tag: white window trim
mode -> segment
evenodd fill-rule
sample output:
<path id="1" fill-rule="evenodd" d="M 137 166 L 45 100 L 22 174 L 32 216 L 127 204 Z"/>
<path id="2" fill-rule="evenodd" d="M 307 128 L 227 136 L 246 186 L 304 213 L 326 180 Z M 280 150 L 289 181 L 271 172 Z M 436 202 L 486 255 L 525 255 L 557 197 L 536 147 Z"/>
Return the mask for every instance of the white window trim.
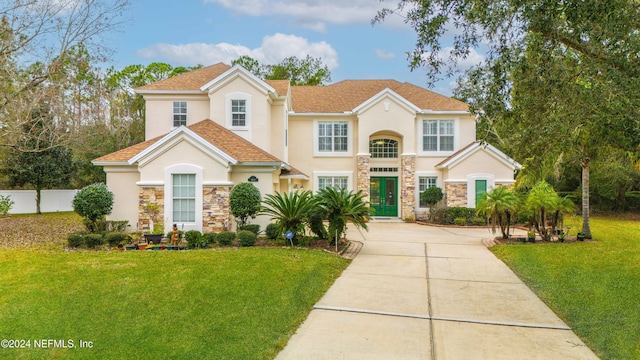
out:
<path id="1" fill-rule="evenodd" d="M 325 119 L 321 120 L 314 120 L 313 125 L 313 153 L 314 157 L 353 157 L 353 128 L 352 121 L 344 119 L 340 120 L 332 119 Z M 330 151 L 319 151 L 319 122 L 347 122 L 347 151 L 343 152 Z"/>
<path id="2" fill-rule="evenodd" d="M 495 188 L 495 175 L 491 174 L 486 174 L 481 173 L 477 174 L 471 174 L 467 175 L 467 208 L 476 208 L 475 197 L 476 191 L 475 184 L 476 180 L 487 180 L 487 192 L 488 192 Z"/>
<path id="3" fill-rule="evenodd" d="M 427 207 L 420 207 L 420 194 L 419 177 L 436 177 L 436 186 L 440 187 L 444 191 L 442 180 L 442 174 L 439 172 L 415 171 L 415 197 L 416 201 L 415 206 L 417 210 L 423 210 L 430 209 Z"/>
<path id="4" fill-rule="evenodd" d="M 319 190 L 319 177 L 347 177 L 347 190 L 352 191 L 353 189 L 353 171 L 313 171 L 313 189 L 316 194 Z"/>
<path id="5" fill-rule="evenodd" d="M 180 126 L 175 126 L 175 115 L 178 114 L 174 112 L 175 104 L 175 103 L 180 102 L 184 102 L 185 104 L 186 111 L 185 116 L 185 123 L 184 127 L 189 125 L 189 115 L 188 117 L 189 108 L 188 101 L 184 100 L 174 100 L 171 104 L 172 108 L 172 112 L 171 121 L 172 129 L 176 129 Z"/>
<path id="6" fill-rule="evenodd" d="M 235 92 L 226 95 L 225 104 L 226 120 L 227 128 L 231 130 L 241 130 L 246 131 L 250 130 L 251 126 L 252 108 L 251 99 L 251 95 L 246 93 L 239 92 Z M 246 109 L 245 118 L 245 126 L 233 126 L 232 119 L 232 100 L 245 100 Z"/>
<path id="7" fill-rule="evenodd" d="M 187 164 L 178 164 L 165 168 L 165 181 L 164 185 L 165 197 L 165 203 L 164 212 L 165 216 L 164 223 L 164 233 L 169 232 L 173 224 L 173 184 L 172 175 L 177 174 L 195 174 L 195 190 L 196 194 L 195 203 L 195 223 L 177 223 L 179 229 L 182 230 L 182 225 L 184 225 L 184 231 L 193 230 L 202 231 L 203 203 L 203 168 L 195 165 Z"/>
<path id="8" fill-rule="evenodd" d="M 436 157 L 449 156 L 453 154 L 460 149 L 460 118 L 420 118 L 417 125 L 418 127 L 418 156 L 429 156 Z M 452 151 L 424 151 L 424 121 L 435 121 L 433 120 L 443 121 L 453 120 L 454 124 L 454 147 Z"/>

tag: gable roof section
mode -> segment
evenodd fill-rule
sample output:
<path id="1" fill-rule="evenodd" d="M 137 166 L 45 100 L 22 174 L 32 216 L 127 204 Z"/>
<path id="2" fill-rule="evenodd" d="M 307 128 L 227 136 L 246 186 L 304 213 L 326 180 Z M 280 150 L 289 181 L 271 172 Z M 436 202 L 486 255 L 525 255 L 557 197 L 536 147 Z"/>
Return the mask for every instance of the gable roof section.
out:
<path id="1" fill-rule="evenodd" d="M 367 100 L 353 109 L 353 112 L 358 112 L 365 111 L 369 108 L 377 103 L 382 99 L 386 97 L 389 97 L 396 100 L 399 104 L 407 109 L 408 111 L 418 112 L 422 110 L 389 88 L 386 88 L 380 92 Z"/>
<path id="2" fill-rule="evenodd" d="M 403 83 L 393 80 L 347 80 L 326 86 L 291 86 L 293 106 L 293 111 L 297 113 L 340 113 L 351 112 L 387 88 L 418 108 L 423 110 L 440 111 L 468 111 L 470 107 L 466 103 L 456 100 L 409 83 Z"/>
<path id="3" fill-rule="evenodd" d="M 255 162 L 267 162 L 282 163 L 282 161 L 220 125 L 210 120 L 204 120 L 188 127 L 180 127 L 168 134 L 132 146 L 101 157 L 92 161 L 96 165 L 125 165 L 132 164 L 136 161 L 152 152 L 182 133 L 189 135 L 218 154 L 219 156 L 228 160 L 232 163 Z"/>
<path id="4" fill-rule="evenodd" d="M 437 168 L 445 168 L 449 169 L 454 167 L 478 151 L 484 151 L 500 161 L 507 166 L 509 166 L 514 169 L 521 169 L 523 166 L 493 146 L 487 143 L 483 143 L 480 141 L 475 141 L 462 148 L 435 166 Z"/>
<path id="5" fill-rule="evenodd" d="M 265 94 L 277 92 L 276 90 L 268 84 L 241 66 L 239 65 L 235 65 L 224 73 L 211 80 L 199 88 L 201 92 L 213 92 L 229 83 L 237 78 L 241 78 Z"/>
<path id="6" fill-rule="evenodd" d="M 149 93 L 183 91 L 192 91 L 200 93 L 200 88 L 215 78 L 221 75 L 230 69 L 230 67 L 223 63 L 216 64 L 188 72 L 157 82 L 133 89 L 140 94 Z"/>

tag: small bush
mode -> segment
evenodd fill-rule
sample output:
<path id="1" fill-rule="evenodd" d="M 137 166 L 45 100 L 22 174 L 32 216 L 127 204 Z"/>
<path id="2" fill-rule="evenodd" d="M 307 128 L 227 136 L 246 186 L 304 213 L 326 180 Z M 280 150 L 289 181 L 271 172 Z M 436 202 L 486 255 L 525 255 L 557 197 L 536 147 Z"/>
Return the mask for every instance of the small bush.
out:
<path id="1" fill-rule="evenodd" d="M 237 229 L 241 230 L 245 230 L 250 231 L 256 235 L 256 236 L 259 235 L 260 229 L 260 225 L 258 224 L 248 224 L 241 226 Z"/>
<path id="2" fill-rule="evenodd" d="M 315 234 L 318 238 L 323 239 L 328 239 L 328 234 L 324 222 L 323 216 L 317 212 L 313 212 L 309 217 L 310 228 L 311 232 Z"/>
<path id="3" fill-rule="evenodd" d="M 485 219 L 481 217 L 475 217 L 473 218 L 472 219 L 472 224 L 476 226 L 481 226 L 486 225 L 486 219 Z"/>
<path id="4" fill-rule="evenodd" d="M 467 222 L 465 218 L 455 218 L 454 220 L 454 224 L 459 226 L 463 226 L 467 225 Z"/>
<path id="5" fill-rule="evenodd" d="M 68 242 L 68 246 L 72 248 L 78 248 L 84 246 L 84 233 L 70 233 L 67 238 Z"/>
<path id="6" fill-rule="evenodd" d="M 253 232 L 246 230 L 242 230 L 237 233 L 239 247 L 240 246 L 245 247 L 249 247 L 254 245 L 256 241 L 257 237 Z"/>
<path id="7" fill-rule="evenodd" d="M 224 231 L 219 233 L 218 233 L 215 238 L 216 239 L 216 243 L 221 246 L 228 246 L 232 245 L 237 235 L 233 232 L 228 231 Z"/>
<path id="8" fill-rule="evenodd" d="M 193 249 L 197 248 L 199 247 L 201 242 L 202 242 L 202 234 L 197 230 L 190 230 L 185 233 L 185 240 L 186 238 L 188 248 Z"/>
<path id="9" fill-rule="evenodd" d="M 97 248 L 99 247 L 104 243 L 104 239 L 103 235 L 99 234 L 86 234 L 84 237 L 84 243 L 87 248 Z"/>
<path id="10" fill-rule="evenodd" d="M 121 232 L 111 232 L 106 234 L 104 239 L 107 244 L 111 247 L 117 247 L 118 245 L 127 243 L 131 240 L 130 239 L 129 235 Z"/>
<path id="11" fill-rule="evenodd" d="M 429 221 L 439 224 L 447 225 L 454 224 L 456 218 L 461 218 L 465 219 L 466 223 L 471 223 L 473 218 L 476 217 L 476 213 L 475 209 L 462 207 L 449 207 L 445 208 L 441 208 L 431 209 L 429 215 Z"/>
<path id="12" fill-rule="evenodd" d="M 265 231 L 266 235 L 268 238 L 273 240 L 277 238 L 281 234 L 277 225 L 273 223 L 269 223 L 271 224 L 268 224 Z"/>
<path id="13" fill-rule="evenodd" d="M 100 183 L 96 183 L 83 188 L 75 196 L 72 202 L 74 211 L 87 220 L 88 227 L 93 227 L 90 231 L 95 231 L 95 223 L 100 220 L 112 212 L 114 195 L 107 187 L 105 184 Z"/>
<path id="14" fill-rule="evenodd" d="M 10 196 L 4 196 L 0 195 L 0 216 L 2 216 L 6 215 L 10 211 L 14 204 L 14 201 L 10 200 Z"/>
<path id="15" fill-rule="evenodd" d="M 214 244 L 215 242 L 216 235 L 214 232 L 210 232 L 210 233 L 203 234 L 202 238 L 202 242 L 204 242 L 209 246 Z"/>

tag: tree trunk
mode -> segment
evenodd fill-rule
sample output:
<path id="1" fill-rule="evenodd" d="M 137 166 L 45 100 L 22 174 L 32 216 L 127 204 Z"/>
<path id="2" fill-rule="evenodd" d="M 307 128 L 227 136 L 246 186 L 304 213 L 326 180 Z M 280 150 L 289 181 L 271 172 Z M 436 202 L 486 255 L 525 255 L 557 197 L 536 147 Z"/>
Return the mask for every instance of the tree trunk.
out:
<path id="1" fill-rule="evenodd" d="M 41 190 L 40 188 L 36 188 L 36 214 L 41 214 L 41 209 L 40 205 L 41 201 Z"/>
<path id="2" fill-rule="evenodd" d="M 590 227 L 589 216 L 590 211 L 589 200 L 589 179 L 590 163 L 588 158 L 583 160 L 581 164 L 582 170 L 582 221 L 583 219 L 582 231 L 585 235 L 585 238 L 590 239 L 592 238 Z"/>

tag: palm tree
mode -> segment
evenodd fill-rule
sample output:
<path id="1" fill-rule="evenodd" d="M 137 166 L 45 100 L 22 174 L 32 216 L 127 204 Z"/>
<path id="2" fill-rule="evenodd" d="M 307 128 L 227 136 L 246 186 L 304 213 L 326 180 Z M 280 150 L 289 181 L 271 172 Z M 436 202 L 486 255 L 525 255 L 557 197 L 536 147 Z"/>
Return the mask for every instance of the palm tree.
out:
<path id="1" fill-rule="evenodd" d="M 262 202 L 261 215 L 269 215 L 275 222 L 281 234 L 289 230 L 294 232 L 295 236 L 299 234 L 305 235 L 305 225 L 308 214 L 313 208 L 313 197 L 311 191 L 295 191 L 282 194 L 278 192 L 274 194 L 267 194 Z"/>
<path id="2" fill-rule="evenodd" d="M 551 230 L 547 228 L 546 223 L 547 217 L 551 213 L 555 212 L 557 202 L 559 197 L 551 185 L 544 181 L 541 181 L 532 188 L 527 197 L 525 205 L 528 211 L 532 216 L 531 219 L 531 223 L 543 240 L 548 241 L 551 239 L 552 234 Z"/>
<path id="3" fill-rule="evenodd" d="M 503 239 L 507 239 L 509 235 L 511 222 L 518 208 L 521 199 L 513 191 L 513 190 L 504 186 L 500 186 L 495 188 L 486 194 L 486 198 L 481 201 L 476 208 L 478 213 L 490 218 L 491 228 L 494 234 L 496 231 L 496 225 L 498 225 L 502 233 Z"/>
<path id="4" fill-rule="evenodd" d="M 366 222 L 369 220 L 373 213 L 373 209 L 368 206 L 364 199 L 365 196 L 361 190 L 356 193 L 347 190 L 343 188 L 328 187 L 319 191 L 316 197 L 318 205 L 325 210 L 329 223 L 329 227 L 328 231 L 329 235 L 335 242 L 336 248 L 338 240 L 344 234 L 348 222 L 352 223 L 358 228 L 368 229 Z"/>

